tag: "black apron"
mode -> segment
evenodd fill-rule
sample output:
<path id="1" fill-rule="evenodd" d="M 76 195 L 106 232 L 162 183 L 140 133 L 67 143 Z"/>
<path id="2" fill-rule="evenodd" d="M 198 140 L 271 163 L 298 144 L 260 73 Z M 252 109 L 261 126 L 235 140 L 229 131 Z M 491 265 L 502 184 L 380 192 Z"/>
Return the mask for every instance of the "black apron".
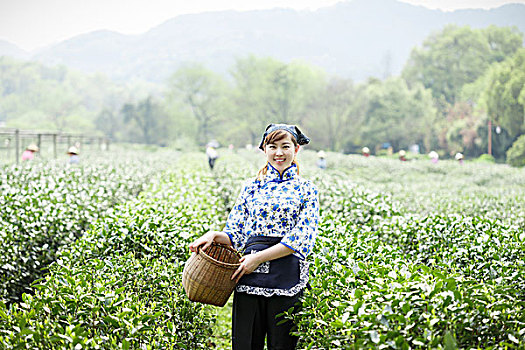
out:
<path id="1" fill-rule="evenodd" d="M 238 284 L 249 286 L 274 289 L 289 289 L 300 283 L 300 262 L 298 258 L 292 254 L 283 257 L 269 261 L 269 271 L 261 273 L 255 272 L 243 275 Z M 248 240 L 244 248 L 244 255 L 250 254 L 254 251 L 261 251 L 274 245 L 279 243 L 283 237 L 251 236 Z"/>

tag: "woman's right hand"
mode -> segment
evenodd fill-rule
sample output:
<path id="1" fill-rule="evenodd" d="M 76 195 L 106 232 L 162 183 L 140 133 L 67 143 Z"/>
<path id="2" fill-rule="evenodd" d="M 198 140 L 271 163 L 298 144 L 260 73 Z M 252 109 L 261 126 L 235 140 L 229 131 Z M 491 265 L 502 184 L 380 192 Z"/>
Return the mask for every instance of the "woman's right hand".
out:
<path id="1" fill-rule="evenodd" d="M 211 245 L 214 240 L 216 235 L 216 231 L 210 231 L 208 232 L 197 239 L 189 245 L 189 249 L 193 252 L 197 253 L 200 246 L 202 246 L 202 250 L 206 249 Z"/>

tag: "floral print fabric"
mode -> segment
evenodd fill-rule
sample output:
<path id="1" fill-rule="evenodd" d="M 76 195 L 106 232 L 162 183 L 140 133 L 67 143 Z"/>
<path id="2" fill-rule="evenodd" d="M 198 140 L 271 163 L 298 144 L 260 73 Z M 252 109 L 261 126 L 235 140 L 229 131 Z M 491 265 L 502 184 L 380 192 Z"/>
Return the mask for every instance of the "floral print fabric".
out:
<path id="1" fill-rule="evenodd" d="M 294 255 L 300 259 L 304 260 L 312 250 L 316 238 L 319 215 L 318 191 L 313 183 L 297 175 L 297 168 L 295 164 L 285 170 L 282 176 L 268 163 L 268 170 L 263 182 L 252 178 L 246 182 L 229 216 L 225 227 L 223 231 L 229 236 L 235 249 L 241 251 L 249 237 L 255 235 L 282 237 L 281 243 L 294 251 Z M 276 294 L 281 295 L 288 295 L 287 291 L 278 291 L 274 293 L 267 291 L 258 291 L 250 289 L 245 286 L 238 286 L 237 290 L 260 295 Z M 307 280 L 307 261 L 301 261 L 301 266 L 306 268 L 306 274 L 301 273 L 301 288 L 305 287 Z M 294 290 L 294 295 L 298 292 Z"/>

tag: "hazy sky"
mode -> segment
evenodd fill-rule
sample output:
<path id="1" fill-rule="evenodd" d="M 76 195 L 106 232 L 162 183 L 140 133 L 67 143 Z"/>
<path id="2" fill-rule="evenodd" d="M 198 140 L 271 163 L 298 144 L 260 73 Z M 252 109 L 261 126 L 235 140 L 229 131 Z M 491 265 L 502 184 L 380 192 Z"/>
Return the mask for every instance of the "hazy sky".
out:
<path id="1" fill-rule="evenodd" d="M 0 0 L 0 40 L 6 40 L 28 51 L 55 43 L 79 34 L 101 29 L 107 29 L 126 34 L 134 34 L 141 33 L 169 19 L 181 14 L 233 9 L 238 10 L 268 9 L 277 7 L 290 8 L 301 10 L 314 10 L 318 8 L 332 5 L 342 0 L 146 0 Z M 492 8 L 508 3 L 525 3 L 525 0 L 401 0 L 408 3 L 449 11 L 461 8 Z"/>

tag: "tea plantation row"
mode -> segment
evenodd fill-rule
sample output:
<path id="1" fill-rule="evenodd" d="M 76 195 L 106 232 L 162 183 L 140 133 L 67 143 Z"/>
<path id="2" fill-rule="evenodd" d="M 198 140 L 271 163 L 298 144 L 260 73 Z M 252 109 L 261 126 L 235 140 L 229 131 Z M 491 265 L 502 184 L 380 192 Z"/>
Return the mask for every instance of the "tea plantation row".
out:
<path id="1" fill-rule="evenodd" d="M 34 294 L 24 294 L 22 303 L 10 305 L 0 304 L 0 348 L 11 349 L 40 348 L 53 349 L 88 348 L 113 349 L 117 348 L 152 349 L 195 349 L 208 347 L 213 320 L 206 308 L 188 301 L 181 287 L 181 272 L 188 255 L 187 242 L 224 220 L 225 210 L 215 182 L 206 169 L 180 170 L 159 173 L 140 197 L 120 206 L 96 224 L 80 239 L 58 253 L 58 260 L 51 266 L 47 275 L 34 286 Z M 191 157 L 180 161 L 186 165 L 191 162 Z"/>
<path id="2" fill-rule="evenodd" d="M 319 188 L 322 218 L 318 240 L 313 254 L 311 271 L 313 290 L 305 295 L 302 312 L 293 317 L 298 326 L 296 333 L 301 337 L 299 349 L 391 348 L 396 349 L 425 348 L 525 348 L 525 176 L 523 170 L 484 164 L 459 164 L 451 161 L 434 164 L 424 161 L 404 163 L 393 160 L 333 155 L 327 171 L 319 171 L 309 167 L 315 160 L 311 153 L 303 155 L 302 167 Z M 255 166 L 230 161 L 228 168 L 219 167 L 220 182 L 233 189 L 238 180 L 255 172 Z"/>
<path id="3" fill-rule="evenodd" d="M 48 264 L 55 260 L 57 250 L 62 246 L 72 243 L 93 223 L 110 211 L 115 204 L 129 200 L 142 191 L 144 182 L 148 177 L 149 169 L 135 167 L 134 173 L 126 173 L 126 164 L 73 167 L 54 164 L 33 163 L 20 166 L 5 166 L 0 169 L 0 231 L 0 299 L 9 302 L 19 300 L 22 293 L 27 291 L 30 282 L 42 276 Z"/>
<path id="4" fill-rule="evenodd" d="M 294 316 L 301 349 L 410 348 L 523 348 L 525 335 L 525 270 L 524 229 L 525 177 L 521 169 L 471 164 L 414 162 L 404 163 L 388 160 L 329 155 L 329 169 L 321 171 L 313 167 L 315 159 L 313 152 L 303 152 L 300 159 L 301 172 L 316 183 L 320 191 L 322 221 L 315 251 L 310 257 L 312 290 L 305 294 L 302 312 Z M 260 156 L 242 152 L 222 155 L 213 174 L 207 171 L 203 154 L 187 154 L 153 177 L 148 188 L 135 198 L 109 212 L 79 239 L 58 252 L 58 260 L 21 303 L 0 304 L 0 348 L 33 348 L 68 349 L 72 348 L 201 349 L 216 347 L 211 334 L 215 320 L 213 308 L 189 302 L 181 288 L 181 272 L 188 255 L 187 243 L 209 229 L 217 229 L 223 224 L 244 179 L 255 174 L 262 161 Z"/>
<path id="5" fill-rule="evenodd" d="M 525 256 L 523 245 L 525 238 L 523 231 L 506 226 L 495 220 L 481 217 L 465 217 L 458 214 L 418 216 L 402 215 L 389 206 L 389 199 L 385 197 L 365 197 L 360 189 L 349 187 L 344 191 L 349 197 L 345 199 L 337 194 L 341 189 L 332 181 L 322 190 L 323 196 L 323 220 L 314 258 L 313 277 L 313 291 L 306 296 L 303 310 L 295 318 L 303 347 L 319 349 L 345 348 L 441 348 L 501 348 L 522 346 L 525 332 Z M 323 188 L 323 180 L 318 179 Z"/>

